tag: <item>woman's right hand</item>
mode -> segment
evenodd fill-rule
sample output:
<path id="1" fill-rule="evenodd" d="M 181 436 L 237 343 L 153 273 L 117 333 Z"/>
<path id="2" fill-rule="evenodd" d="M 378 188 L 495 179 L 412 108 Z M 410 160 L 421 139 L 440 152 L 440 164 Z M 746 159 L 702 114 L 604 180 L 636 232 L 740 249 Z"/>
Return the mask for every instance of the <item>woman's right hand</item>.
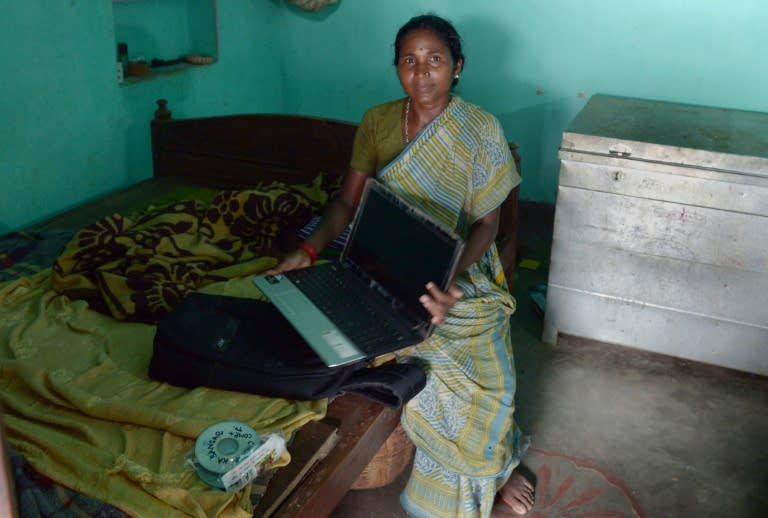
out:
<path id="1" fill-rule="evenodd" d="M 296 249 L 285 257 L 273 268 L 266 272 L 267 275 L 275 275 L 284 272 L 304 268 L 310 266 L 312 263 L 308 254 L 301 249 Z"/>

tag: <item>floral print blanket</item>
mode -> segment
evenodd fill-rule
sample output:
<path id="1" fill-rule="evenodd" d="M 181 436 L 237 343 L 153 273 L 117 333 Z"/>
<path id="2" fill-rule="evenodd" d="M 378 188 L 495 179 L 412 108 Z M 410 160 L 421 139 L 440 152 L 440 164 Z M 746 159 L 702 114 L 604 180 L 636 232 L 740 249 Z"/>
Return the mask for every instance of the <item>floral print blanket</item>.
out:
<path id="1" fill-rule="evenodd" d="M 113 214 L 79 230 L 64 248 L 54 264 L 53 288 L 59 293 L 74 299 L 86 300 L 92 308 L 122 321 L 156 322 L 168 313 L 188 293 L 215 282 L 262 272 L 275 264 L 284 236 L 296 236 L 297 230 L 319 213 L 332 191 L 321 174 L 311 184 L 289 185 L 277 182 L 254 189 L 221 191 L 210 204 L 195 200 L 184 200 L 160 207 L 152 207 L 133 215 Z"/>

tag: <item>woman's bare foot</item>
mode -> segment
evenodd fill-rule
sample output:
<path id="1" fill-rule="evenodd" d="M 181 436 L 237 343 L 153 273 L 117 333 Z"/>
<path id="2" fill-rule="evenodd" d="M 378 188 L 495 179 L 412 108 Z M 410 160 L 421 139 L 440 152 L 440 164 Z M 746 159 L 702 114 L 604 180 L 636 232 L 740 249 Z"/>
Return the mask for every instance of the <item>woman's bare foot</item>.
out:
<path id="1" fill-rule="evenodd" d="M 534 504 L 534 487 L 525 477 L 515 469 L 506 483 L 497 494 L 496 502 L 493 509 L 493 516 L 503 517 L 524 516 L 531 510 Z"/>

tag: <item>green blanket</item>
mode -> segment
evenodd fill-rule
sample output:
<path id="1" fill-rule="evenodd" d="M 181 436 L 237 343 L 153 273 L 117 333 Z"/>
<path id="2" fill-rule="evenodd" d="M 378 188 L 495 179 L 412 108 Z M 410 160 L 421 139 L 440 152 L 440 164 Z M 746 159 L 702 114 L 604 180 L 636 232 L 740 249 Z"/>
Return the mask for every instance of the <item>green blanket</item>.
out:
<path id="1" fill-rule="evenodd" d="M 184 389 L 149 380 L 147 374 L 155 326 L 143 323 L 124 323 L 89 309 L 88 304 L 56 293 L 52 288 L 50 271 L 0 286 L 0 400 L 5 411 L 4 420 L 9 444 L 24 456 L 36 471 L 67 487 L 106 502 L 134 516 L 250 516 L 250 487 L 233 494 L 207 488 L 183 459 L 193 447 L 196 437 L 207 427 L 220 420 L 236 419 L 247 423 L 262 433 L 281 431 L 289 435 L 306 422 L 324 417 L 327 402 L 298 402 L 205 388 Z M 239 296 L 260 297 L 248 278 L 209 285 L 204 291 Z"/>
<path id="2" fill-rule="evenodd" d="M 242 297 L 263 298 L 251 281 L 252 275 L 273 266 L 281 234 L 291 233 L 318 213 L 328 198 L 325 175 L 319 175 L 312 184 L 293 186 L 275 183 L 252 190 L 220 191 L 212 201 L 175 201 L 129 214 L 114 214 L 77 231 L 53 266 L 31 276 L 0 284 L 0 397 L 8 441 L 37 472 L 70 489 L 108 503 L 133 516 L 250 516 L 252 486 L 234 494 L 210 489 L 184 461 L 200 432 L 215 422 L 232 419 L 244 421 L 262 433 L 281 431 L 288 436 L 308 421 L 323 418 L 328 402 L 299 402 L 205 388 L 189 390 L 150 380 L 147 374 L 156 322 L 192 290 Z M 287 453 L 277 465 L 290 462 Z"/>

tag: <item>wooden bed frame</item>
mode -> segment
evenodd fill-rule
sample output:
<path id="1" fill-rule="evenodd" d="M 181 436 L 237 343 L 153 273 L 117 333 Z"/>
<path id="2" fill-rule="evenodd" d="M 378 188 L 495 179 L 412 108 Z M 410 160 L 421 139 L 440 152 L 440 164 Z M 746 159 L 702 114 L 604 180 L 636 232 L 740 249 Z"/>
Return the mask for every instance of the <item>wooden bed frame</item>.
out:
<path id="1" fill-rule="evenodd" d="M 50 228 L 79 228 L 111 213 L 172 192 L 178 186 L 191 184 L 219 188 L 243 187 L 267 180 L 278 180 L 288 183 L 304 183 L 323 172 L 334 177 L 342 177 L 347 171 L 356 125 L 320 118 L 283 115 L 237 115 L 178 120 L 172 119 L 165 100 L 160 100 L 151 125 L 153 168 L 153 178 L 92 201 L 35 226 L 32 230 L 44 230 Z M 323 420 L 307 424 L 298 431 L 290 448 L 293 462 L 278 471 L 270 482 L 266 494 L 254 512 L 254 516 L 322 518 L 332 512 L 398 424 L 399 412 L 355 395 L 346 394 L 333 399 Z M 498 242 L 510 283 L 516 259 L 517 201 L 519 191 L 516 187 L 503 206 Z M 520 164 L 515 145 L 510 145 L 516 160 Z"/>

